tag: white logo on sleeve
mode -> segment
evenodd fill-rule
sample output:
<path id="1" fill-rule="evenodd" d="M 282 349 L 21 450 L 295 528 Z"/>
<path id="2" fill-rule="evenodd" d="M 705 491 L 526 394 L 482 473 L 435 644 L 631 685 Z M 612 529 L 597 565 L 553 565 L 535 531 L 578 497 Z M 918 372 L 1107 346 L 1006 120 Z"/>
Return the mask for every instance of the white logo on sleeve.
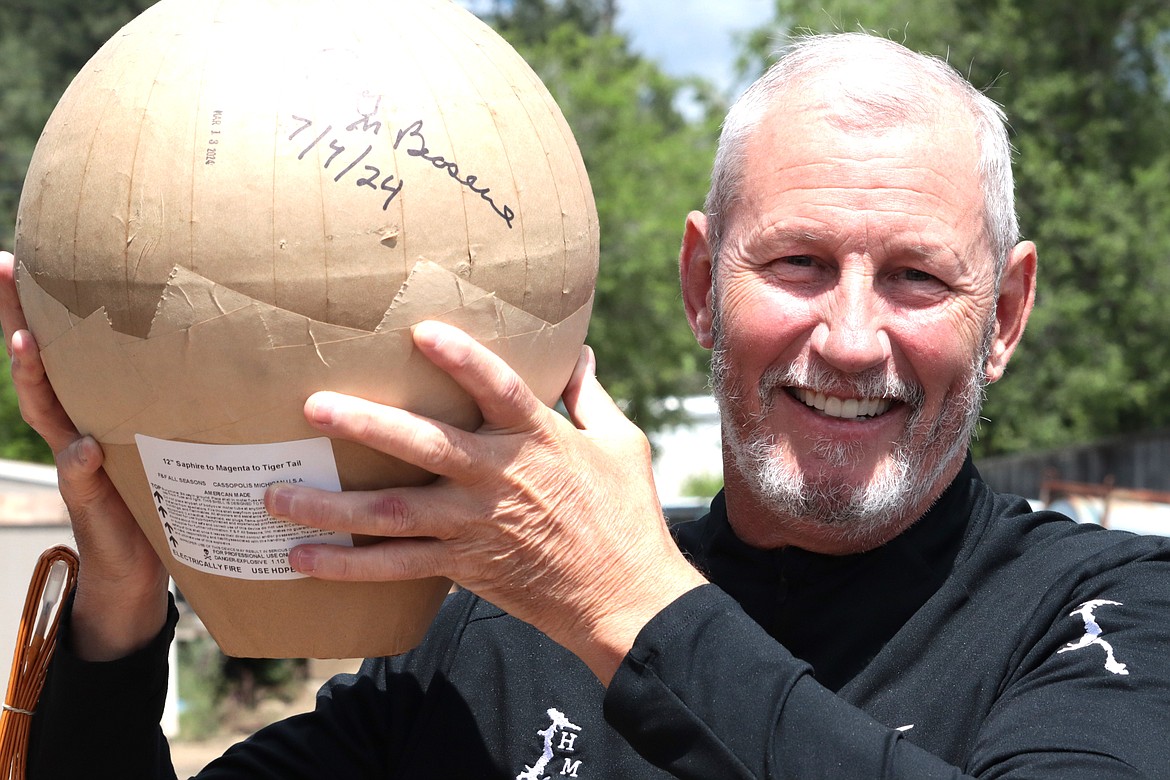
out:
<path id="1" fill-rule="evenodd" d="M 541 757 L 531 766 L 525 766 L 525 770 L 516 776 L 516 780 L 550 780 L 549 776 L 544 773 L 559 752 L 563 754 L 571 754 L 575 752 L 575 743 L 582 728 L 569 721 L 566 715 L 555 708 L 548 708 L 547 713 L 551 721 L 549 727 L 536 731 L 543 739 L 543 748 Z M 560 768 L 559 775 L 576 778 L 582 762 L 570 756 L 563 756 L 563 764 Z M 556 772 L 555 765 L 551 771 Z"/>
<path id="2" fill-rule="evenodd" d="M 1129 674 L 1126 664 L 1118 662 L 1115 657 L 1113 647 L 1101 637 L 1104 632 L 1096 620 L 1095 611 L 1098 607 L 1109 605 L 1114 606 L 1124 606 L 1119 602 L 1101 599 L 1086 601 L 1068 615 L 1071 617 L 1078 617 L 1084 622 L 1085 634 L 1078 641 L 1069 643 L 1057 651 L 1058 654 L 1081 649 L 1094 645 L 1102 647 L 1105 652 L 1105 669 L 1114 674 L 1123 675 Z"/>

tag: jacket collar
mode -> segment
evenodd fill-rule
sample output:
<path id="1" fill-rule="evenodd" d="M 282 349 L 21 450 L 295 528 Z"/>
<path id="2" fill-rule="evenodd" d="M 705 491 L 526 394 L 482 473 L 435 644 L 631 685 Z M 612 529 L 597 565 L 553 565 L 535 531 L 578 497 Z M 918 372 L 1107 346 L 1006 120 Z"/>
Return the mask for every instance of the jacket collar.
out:
<path id="1" fill-rule="evenodd" d="M 953 568 L 971 519 L 987 503 L 978 499 L 984 488 L 969 455 L 955 479 L 927 512 L 907 530 L 883 546 L 858 554 L 837 556 L 814 553 L 793 547 L 770 550 L 757 549 L 740 540 L 729 525 L 723 493 L 713 499 L 710 513 L 696 521 L 677 526 L 674 531 L 681 549 L 711 581 L 732 596 L 755 621 L 796 655 L 813 665 L 819 679 L 834 690 L 849 680 L 914 613 L 938 590 Z"/>

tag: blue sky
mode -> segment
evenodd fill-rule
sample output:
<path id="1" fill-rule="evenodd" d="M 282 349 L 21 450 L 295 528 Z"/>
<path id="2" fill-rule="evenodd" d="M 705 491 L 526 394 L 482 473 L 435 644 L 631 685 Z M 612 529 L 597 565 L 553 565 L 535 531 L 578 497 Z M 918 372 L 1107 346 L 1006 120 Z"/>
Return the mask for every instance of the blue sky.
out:
<path id="1" fill-rule="evenodd" d="M 627 0 L 618 0 L 618 28 L 629 36 L 633 47 L 645 55 L 658 60 L 666 72 L 676 76 L 705 75 L 720 86 L 729 87 L 734 79 L 734 60 L 738 50 L 734 36 L 771 20 L 773 0 Z"/>
<path id="2" fill-rule="evenodd" d="M 643 54 L 658 61 L 666 72 L 676 76 L 705 75 L 721 87 L 731 88 L 734 77 L 734 60 L 737 50 L 734 34 L 749 30 L 771 19 L 773 0 L 618 0 L 617 28 L 629 36 L 633 48 Z M 464 6 L 474 10 L 478 7 L 490 6 L 490 0 L 459 0 Z"/>

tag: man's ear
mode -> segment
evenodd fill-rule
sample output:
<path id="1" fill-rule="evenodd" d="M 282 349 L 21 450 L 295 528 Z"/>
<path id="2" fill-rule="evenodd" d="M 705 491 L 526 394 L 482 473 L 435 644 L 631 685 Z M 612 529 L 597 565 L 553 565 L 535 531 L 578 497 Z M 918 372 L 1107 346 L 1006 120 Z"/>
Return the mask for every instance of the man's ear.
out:
<path id="1" fill-rule="evenodd" d="M 700 345 L 707 349 L 713 348 L 713 261 L 708 240 L 708 221 L 706 215 L 696 210 L 688 214 L 680 255 L 680 272 L 681 290 L 689 324 Z"/>
<path id="2" fill-rule="evenodd" d="M 1034 303 L 1037 261 L 1037 249 L 1032 241 L 1024 241 L 1014 247 L 1008 259 L 1000 285 L 1000 291 L 995 314 L 995 332 L 985 369 L 987 380 L 991 382 L 998 381 L 1003 375 L 1010 359 L 1023 334 Z"/>

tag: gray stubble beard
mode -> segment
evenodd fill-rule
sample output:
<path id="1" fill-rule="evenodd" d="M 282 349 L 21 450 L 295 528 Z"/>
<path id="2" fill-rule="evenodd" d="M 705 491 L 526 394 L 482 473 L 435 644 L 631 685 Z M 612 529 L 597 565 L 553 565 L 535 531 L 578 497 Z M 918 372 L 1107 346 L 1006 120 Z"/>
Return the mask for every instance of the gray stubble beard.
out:
<path id="1" fill-rule="evenodd" d="M 920 436 L 913 433 L 924 424 L 924 392 L 920 385 L 903 381 L 885 368 L 858 375 L 845 375 L 822 364 L 794 364 L 771 369 L 761 378 L 758 389 L 760 416 L 741 427 L 737 422 L 736 407 L 745 389 L 731 383 L 718 310 L 713 325 L 714 340 L 711 385 L 721 413 L 724 447 L 729 450 L 740 474 L 778 523 L 806 528 L 813 526 L 827 538 L 850 543 L 884 537 L 885 528 L 906 526 L 909 512 L 921 511 L 943 491 L 939 481 L 965 451 L 977 426 L 986 388 L 985 366 L 994 333 L 994 315 L 985 323 L 982 346 L 973 357 L 964 385 L 948 395 L 939 413 Z M 894 397 L 911 408 L 901 440 L 896 441 L 887 465 L 864 486 L 854 486 L 827 478 L 812 480 L 778 452 L 774 434 L 763 433 L 759 426 L 775 404 L 777 394 L 794 384 L 848 397 Z M 854 462 L 863 449 L 862 443 L 824 439 L 812 442 L 812 451 L 831 468 L 843 468 Z"/>

